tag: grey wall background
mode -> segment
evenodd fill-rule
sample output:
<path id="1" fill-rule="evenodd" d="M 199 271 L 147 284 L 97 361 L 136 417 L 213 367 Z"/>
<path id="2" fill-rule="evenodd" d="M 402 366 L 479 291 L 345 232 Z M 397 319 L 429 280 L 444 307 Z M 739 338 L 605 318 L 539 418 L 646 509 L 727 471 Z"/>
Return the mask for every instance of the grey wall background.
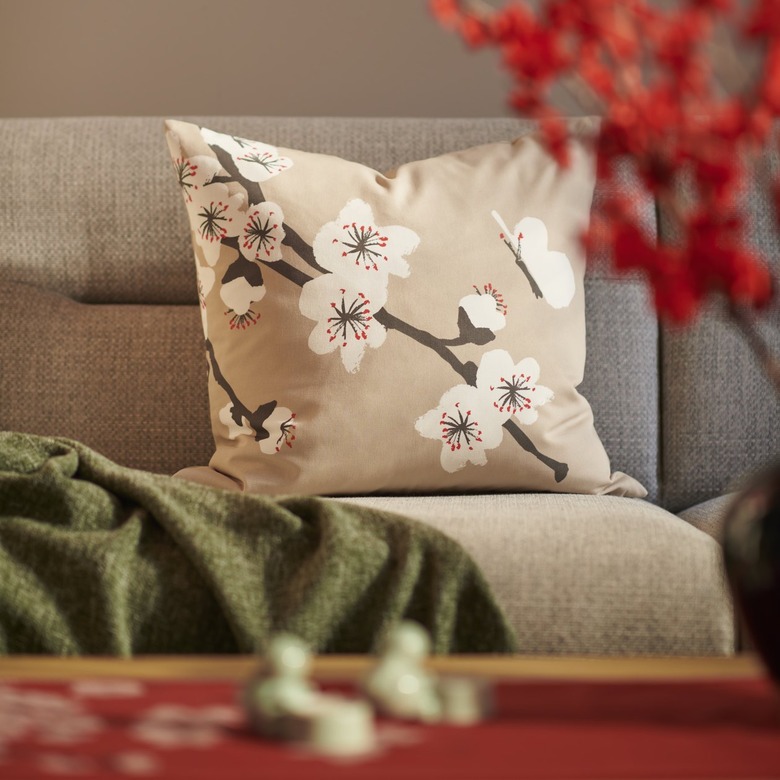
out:
<path id="1" fill-rule="evenodd" d="M 495 51 L 469 52 L 454 35 L 441 29 L 428 13 L 427 0 L 0 0 L 0 116 L 153 115 L 207 115 L 211 114 L 313 116 L 510 116 L 506 103 L 510 80 L 501 72 Z"/>

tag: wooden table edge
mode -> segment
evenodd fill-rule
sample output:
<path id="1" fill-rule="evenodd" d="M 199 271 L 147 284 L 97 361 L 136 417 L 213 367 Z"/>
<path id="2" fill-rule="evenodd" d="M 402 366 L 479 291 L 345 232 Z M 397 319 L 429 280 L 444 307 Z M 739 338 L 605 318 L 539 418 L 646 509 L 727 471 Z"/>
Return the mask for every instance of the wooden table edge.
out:
<path id="1" fill-rule="evenodd" d="M 438 673 L 474 675 L 495 679 L 554 680 L 677 680 L 738 679 L 764 677 L 765 672 L 758 659 L 752 653 L 728 657 L 602 657 L 484 655 L 431 657 L 427 665 Z M 253 656 L 138 656 L 133 658 L 22 656 L 0 656 L 0 682 L 69 680 L 88 678 L 120 678 L 170 680 L 243 680 L 262 667 L 262 658 Z M 377 662 L 375 657 L 366 655 L 317 656 L 313 662 L 313 675 L 322 680 L 357 679 Z"/>

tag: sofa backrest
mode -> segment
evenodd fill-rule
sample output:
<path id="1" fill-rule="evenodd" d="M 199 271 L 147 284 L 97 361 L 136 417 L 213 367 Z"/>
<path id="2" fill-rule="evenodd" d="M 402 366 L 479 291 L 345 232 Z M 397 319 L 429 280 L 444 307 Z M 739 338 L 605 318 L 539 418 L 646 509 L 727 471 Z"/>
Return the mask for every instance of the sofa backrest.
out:
<path id="1" fill-rule="evenodd" d="M 661 450 L 664 506 L 677 511 L 739 487 L 743 479 L 780 458 L 780 400 L 744 339 L 729 319 L 722 301 L 709 304 L 693 324 L 684 328 L 663 327 L 660 334 L 661 404 L 662 409 Z M 748 249 L 758 250 L 771 264 L 776 284 L 780 283 L 780 233 L 778 229 L 778 212 L 772 200 L 773 185 L 780 175 L 780 125 L 776 125 L 774 140 L 753 167 L 753 174 L 745 197 Z M 780 300 L 760 317 L 760 328 L 776 355 L 780 357 Z M 675 221 L 663 208 L 659 208 L 658 221 L 659 237 L 671 240 L 675 238 Z"/>
<path id="2" fill-rule="evenodd" d="M 158 118 L 0 119 L 0 177 L 5 184 L 5 196 L 0 202 L 0 321 L 5 336 L 0 344 L 0 427 L 77 438 L 126 465 L 164 472 L 207 462 L 212 448 L 207 409 L 206 370 L 187 221 Z M 710 469 L 702 485 L 696 463 L 686 455 L 699 447 L 696 430 L 685 436 L 674 431 L 684 413 L 679 362 L 695 332 L 659 351 L 659 330 L 641 280 L 617 276 L 595 257 L 586 281 L 588 359 L 582 391 L 593 407 L 597 427 L 615 468 L 632 474 L 648 488 L 651 500 L 660 500 L 661 452 L 674 468 L 675 497 L 717 493 L 726 481 L 721 469 Z M 215 118 L 194 119 L 213 128 L 280 145 L 342 156 L 385 170 L 406 161 L 531 132 L 530 123 L 512 119 L 413 119 Z M 656 230 L 655 205 L 624 175 L 619 185 L 633 190 L 649 230 Z M 707 380 L 698 369 L 684 379 L 707 397 Z M 660 425 L 661 399 L 672 405 L 676 423 Z M 662 392 L 659 367 L 667 371 L 671 384 Z M 769 446 L 754 447 L 753 460 L 763 458 Z M 735 442 L 719 441 L 719 448 L 733 447 Z M 595 209 L 605 193 L 598 187 Z M 723 348 L 737 356 L 738 345 Z M 696 414 L 709 414 L 703 403 Z"/>

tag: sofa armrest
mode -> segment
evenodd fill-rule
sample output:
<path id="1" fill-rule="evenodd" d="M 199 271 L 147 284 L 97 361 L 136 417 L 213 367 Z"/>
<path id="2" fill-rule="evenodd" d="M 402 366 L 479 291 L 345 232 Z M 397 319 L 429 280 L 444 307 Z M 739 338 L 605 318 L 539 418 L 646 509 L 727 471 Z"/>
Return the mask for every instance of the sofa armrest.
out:
<path id="1" fill-rule="evenodd" d="M 722 542 L 725 518 L 737 493 L 728 493 L 694 505 L 679 513 L 679 517 L 720 542 Z"/>
<path id="2" fill-rule="evenodd" d="M 697 504 L 679 513 L 679 516 L 687 522 L 716 539 L 718 542 L 722 542 L 726 516 L 738 493 L 731 492 Z M 754 651 L 754 646 L 737 609 L 735 609 L 735 625 L 736 647 L 739 652 L 747 652 Z"/>

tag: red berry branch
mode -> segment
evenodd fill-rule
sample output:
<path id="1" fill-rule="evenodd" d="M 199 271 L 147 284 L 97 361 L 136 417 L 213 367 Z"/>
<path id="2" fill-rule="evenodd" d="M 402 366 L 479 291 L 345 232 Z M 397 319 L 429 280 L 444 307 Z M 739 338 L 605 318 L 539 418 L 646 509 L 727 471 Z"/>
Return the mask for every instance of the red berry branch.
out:
<path id="1" fill-rule="evenodd" d="M 576 98 L 583 111 L 601 116 L 600 129 L 594 141 L 599 179 L 609 181 L 615 176 L 618 164 L 630 166 L 671 223 L 660 241 L 646 232 L 632 198 L 618 187 L 605 187 L 606 201 L 584 238 L 587 248 L 604 250 L 616 269 L 643 273 L 651 289 L 656 310 L 666 320 L 682 324 L 693 319 L 706 299 L 718 295 L 727 299 L 729 311 L 780 394 L 780 364 L 755 324 L 755 312 L 771 304 L 775 286 L 766 259 L 749 246 L 744 198 L 761 154 L 777 141 L 772 122 L 780 113 L 780 1 L 770 0 L 737 3 L 730 0 L 680 0 L 671 11 L 641 0 L 540 0 L 536 12 L 525 2 L 510 2 L 499 8 L 472 0 L 429 0 L 431 12 L 442 25 L 455 31 L 470 47 L 495 47 L 514 84 L 508 101 L 516 111 L 537 121 L 548 149 L 563 165 L 567 162 L 566 124 L 553 99 L 563 89 Z M 723 39 L 731 35 L 758 65 L 751 74 Z M 774 182 L 772 195 L 780 224 L 780 182 Z"/>

